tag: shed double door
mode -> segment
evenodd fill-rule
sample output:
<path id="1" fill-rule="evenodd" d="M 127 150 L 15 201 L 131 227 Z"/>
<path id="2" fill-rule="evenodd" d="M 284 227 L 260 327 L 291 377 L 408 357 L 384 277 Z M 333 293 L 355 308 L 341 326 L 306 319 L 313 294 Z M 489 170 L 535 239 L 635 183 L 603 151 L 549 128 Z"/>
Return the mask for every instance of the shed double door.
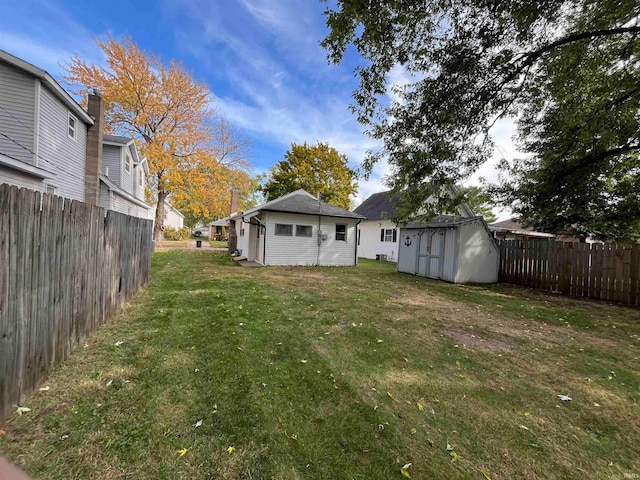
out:
<path id="1" fill-rule="evenodd" d="M 440 228 L 426 229 L 420 237 L 418 252 L 418 262 L 417 274 L 428 278 L 441 279 L 443 274 L 444 262 L 444 250 L 446 229 Z"/>

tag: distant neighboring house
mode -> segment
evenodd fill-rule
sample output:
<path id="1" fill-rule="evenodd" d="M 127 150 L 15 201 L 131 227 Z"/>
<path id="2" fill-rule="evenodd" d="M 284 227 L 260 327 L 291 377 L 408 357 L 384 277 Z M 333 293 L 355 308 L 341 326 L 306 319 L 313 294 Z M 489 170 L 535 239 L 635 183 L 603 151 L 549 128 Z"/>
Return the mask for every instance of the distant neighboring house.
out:
<path id="1" fill-rule="evenodd" d="M 210 224 L 210 231 L 209 235 L 212 240 L 222 241 L 226 240 L 226 230 L 228 227 L 229 217 L 224 217 L 226 218 L 220 219 L 215 221 Z"/>
<path id="2" fill-rule="evenodd" d="M 230 215 L 229 223 L 237 238 L 237 248 L 247 260 L 256 262 L 263 265 L 301 265 L 344 266 L 357 264 L 357 241 L 358 225 L 366 217 L 329 204 L 318 199 L 304 190 L 300 189 L 244 212 L 235 212 Z M 234 203 L 232 199 L 232 211 Z"/>
<path id="3" fill-rule="evenodd" d="M 102 129 L 102 99 L 97 95 L 89 95 L 89 114 L 45 71 L 0 49 L 0 183 L 6 183 L 94 204 L 98 204 L 99 144 L 98 140 Z"/>
<path id="4" fill-rule="evenodd" d="M 549 233 L 539 232 L 530 227 L 523 227 L 522 224 L 512 219 L 498 222 L 488 225 L 489 230 L 491 231 L 496 239 L 503 240 L 521 240 L 527 238 L 531 238 L 540 239 L 544 238 L 553 239 L 557 236 Z"/>
<path id="5" fill-rule="evenodd" d="M 359 206 L 353 212 L 365 216 L 366 220 L 360 224 L 358 241 L 359 249 L 359 256 L 365 258 L 398 261 L 399 244 L 398 235 L 399 227 L 392 220 L 396 215 L 400 199 L 398 194 L 393 195 L 389 192 L 380 192 L 370 196 Z M 465 203 L 458 207 L 460 217 L 474 217 L 473 211 Z"/>
<path id="6" fill-rule="evenodd" d="M 110 135 L 104 135 L 103 144 L 102 171 L 100 177 L 100 206 L 105 208 L 141 218 L 149 218 L 152 207 L 145 200 L 145 189 L 148 181 L 149 171 L 147 160 L 140 156 L 134 140 L 126 137 Z"/>
<path id="7" fill-rule="evenodd" d="M 164 227 L 169 227 L 178 230 L 182 229 L 184 225 L 184 215 L 178 210 L 169 203 L 169 200 L 165 200 L 164 205 L 164 221 L 163 223 Z M 151 207 L 150 214 L 150 218 L 155 221 L 156 206 L 155 205 Z"/>

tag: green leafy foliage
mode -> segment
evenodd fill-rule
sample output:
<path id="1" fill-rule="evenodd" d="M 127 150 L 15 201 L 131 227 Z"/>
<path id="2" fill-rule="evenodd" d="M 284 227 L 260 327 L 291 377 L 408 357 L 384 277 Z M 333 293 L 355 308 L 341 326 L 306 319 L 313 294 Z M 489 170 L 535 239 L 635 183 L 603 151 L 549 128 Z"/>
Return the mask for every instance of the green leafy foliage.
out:
<path id="1" fill-rule="evenodd" d="M 640 140 L 639 133 L 640 75 L 637 58 L 640 50 L 638 2 L 627 0 L 550 0 L 543 2 L 467 0 L 430 2 L 382 0 L 339 0 L 325 12 L 330 33 L 322 42 L 332 62 L 340 62 L 351 44 L 366 61 L 355 69 L 361 83 L 354 95 L 354 111 L 373 137 L 383 142 L 383 149 L 369 153 L 363 165 L 368 172 L 383 157 L 394 167 L 388 181 L 407 205 L 402 214 L 423 208 L 431 193 L 430 182 L 442 185 L 459 184 L 494 154 L 490 130 L 499 118 L 512 117 L 518 122 L 520 147 L 529 155 L 522 159 L 510 159 L 503 165 L 510 176 L 494 192 L 528 224 L 543 225 L 552 231 L 569 226 L 605 237 L 624 238 L 639 232 L 640 200 L 637 193 Z M 456 200 L 440 191 L 438 202 L 431 204 L 433 211 L 447 211 Z M 390 86 L 391 78 L 407 78 L 406 82 Z"/>
<path id="2" fill-rule="evenodd" d="M 303 189 L 312 194 L 321 194 L 323 200 L 328 203 L 349 210 L 350 206 L 350 196 L 356 193 L 358 185 L 356 181 L 356 174 L 348 165 L 348 158 L 326 143 L 309 146 L 306 142 L 302 145 L 291 143 L 291 149 L 285 153 L 285 159 L 277 163 L 271 170 L 262 191 L 271 200 L 299 189 Z"/>
<path id="3" fill-rule="evenodd" d="M 180 229 L 176 229 L 172 227 L 165 227 L 163 233 L 164 239 L 169 240 L 187 240 L 190 235 L 189 228 L 184 227 Z"/>

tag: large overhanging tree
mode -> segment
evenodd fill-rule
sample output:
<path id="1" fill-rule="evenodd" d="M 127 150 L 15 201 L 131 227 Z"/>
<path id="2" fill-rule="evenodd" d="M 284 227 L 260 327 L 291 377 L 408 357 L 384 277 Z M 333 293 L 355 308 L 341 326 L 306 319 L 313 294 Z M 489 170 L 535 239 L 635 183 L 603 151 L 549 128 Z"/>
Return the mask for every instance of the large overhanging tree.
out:
<path id="1" fill-rule="evenodd" d="M 627 237 L 639 232 L 640 200 L 638 192 L 639 166 L 640 45 L 639 6 L 636 1 L 601 0 L 498 1 L 339 0 L 326 13 L 330 33 L 322 42 L 333 62 L 340 62 L 352 43 L 365 61 L 357 70 L 361 85 L 354 95 L 354 110 L 371 135 L 383 142 L 382 150 L 368 154 L 364 165 L 369 170 L 380 158 L 388 158 L 393 168 L 390 185 L 402 193 L 401 216 L 407 216 L 429 204 L 436 210 L 448 210 L 461 199 L 442 194 L 434 205 L 426 202 L 434 184 L 449 185 L 461 183 L 494 154 L 490 129 L 499 118 L 512 117 L 518 122 L 520 147 L 527 153 L 526 158 L 504 162 L 509 174 L 498 192 L 528 224 L 544 225 L 551 230 L 571 226 L 609 238 Z M 396 102 L 388 102 L 389 74 L 395 68 L 412 78 L 409 84 L 395 87 Z"/>
<path id="2" fill-rule="evenodd" d="M 87 63 L 75 55 L 67 65 L 64 81 L 75 88 L 75 93 L 85 98 L 88 88 L 98 88 L 105 102 L 106 123 L 110 132 L 136 138 L 141 142 L 141 152 L 147 159 L 150 168 L 152 196 L 157 205 L 153 237 L 159 242 L 164 218 L 164 202 L 171 194 L 183 200 L 191 194 L 190 207 L 200 214 L 204 211 L 208 215 L 223 205 L 228 206 L 229 183 L 245 179 L 249 164 L 247 160 L 247 144 L 212 107 L 212 94 L 205 84 L 196 80 L 180 63 L 172 61 L 167 64 L 154 55 L 145 53 L 127 37 L 120 41 L 110 36 L 105 41 L 97 40 L 98 45 L 107 56 L 107 67 Z M 219 206 L 211 207 L 212 195 L 216 196 Z"/>

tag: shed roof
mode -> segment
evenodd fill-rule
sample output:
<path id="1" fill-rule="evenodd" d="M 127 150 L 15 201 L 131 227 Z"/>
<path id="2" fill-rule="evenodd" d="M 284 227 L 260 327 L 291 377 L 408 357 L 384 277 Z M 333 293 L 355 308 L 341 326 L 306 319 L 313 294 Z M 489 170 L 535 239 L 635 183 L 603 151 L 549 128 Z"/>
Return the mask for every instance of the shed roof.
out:
<path id="1" fill-rule="evenodd" d="M 440 215 L 428 221 L 424 222 L 410 222 L 402 226 L 402 228 L 412 229 L 435 228 L 441 228 L 456 227 L 468 223 L 470 223 L 482 218 L 481 216 L 469 217 L 464 217 L 448 215 Z"/>
<path id="2" fill-rule="evenodd" d="M 391 219 L 395 217 L 397 209 L 397 206 L 400 200 L 399 194 L 393 194 L 389 191 L 372 194 L 353 211 L 356 213 L 365 216 L 369 220 L 376 220 Z"/>
<path id="3" fill-rule="evenodd" d="M 288 213 L 316 215 L 335 217 L 361 219 L 365 219 L 365 216 L 331 205 L 319 199 L 302 189 L 290 193 L 242 213 L 231 216 L 233 217 L 254 215 L 261 211 L 267 211 Z"/>

